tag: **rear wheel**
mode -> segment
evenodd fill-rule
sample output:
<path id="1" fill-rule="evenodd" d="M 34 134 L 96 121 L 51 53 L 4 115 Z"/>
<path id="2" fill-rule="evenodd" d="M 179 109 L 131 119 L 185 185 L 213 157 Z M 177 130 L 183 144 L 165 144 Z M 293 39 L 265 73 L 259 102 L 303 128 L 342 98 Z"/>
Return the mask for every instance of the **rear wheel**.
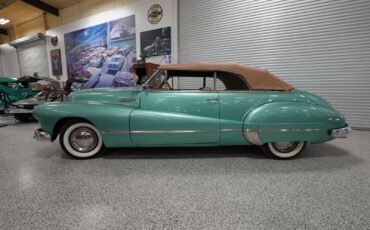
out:
<path id="1" fill-rule="evenodd" d="M 104 151 L 104 147 L 101 135 L 97 128 L 91 124 L 84 121 L 73 121 L 68 123 L 62 128 L 59 139 L 61 147 L 65 152 L 73 157 L 82 159 L 83 158 L 88 158 L 96 156 Z"/>
<path id="2" fill-rule="evenodd" d="M 271 157 L 281 159 L 289 159 L 295 157 L 301 153 L 304 149 L 306 144 L 306 142 L 270 142 L 263 145 L 262 148 L 265 154 Z"/>

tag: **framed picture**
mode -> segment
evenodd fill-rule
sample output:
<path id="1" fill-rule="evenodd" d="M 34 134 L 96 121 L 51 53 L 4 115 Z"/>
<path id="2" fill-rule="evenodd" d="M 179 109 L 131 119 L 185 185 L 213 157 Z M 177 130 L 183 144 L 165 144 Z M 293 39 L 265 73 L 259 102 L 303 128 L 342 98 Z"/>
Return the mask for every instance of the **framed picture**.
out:
<path id="1" fill-rule="evenodd" d="M 167 55 L 171 55 L 171 27 L 164 27 L 166 28 L 162 28 L 143 32 L 140 33 L 141 51 L 141 55 L 145 56 L 146 57 L 158 56 Z"/>
<path id="2" fill-rule="evenodd" d="M 61 60 L 60 49 L 53 49 L 55 50 L 50 50 L 51 61 L 52 67 L 52 72 L 54 76 L 58 76 L 62 75 L 62 67 Z"/>

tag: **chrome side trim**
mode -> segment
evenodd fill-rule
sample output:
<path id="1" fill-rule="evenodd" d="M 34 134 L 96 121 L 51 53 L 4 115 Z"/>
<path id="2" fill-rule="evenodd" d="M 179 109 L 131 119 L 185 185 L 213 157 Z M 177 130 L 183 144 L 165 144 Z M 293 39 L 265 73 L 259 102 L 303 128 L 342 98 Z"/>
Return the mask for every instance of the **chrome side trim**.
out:
<path id="1" fill-rule="evenodd" d="M 219 131 L 217 130 L 152 130 L 148 131 L 131 131 L 132 134 L 165 134 L 170 133 L 168 134 L 175 133 L 173 134 L 184 133 L 214 133 Z"/>
<path id="2" fill-rule="evenodd" d="M 34 139 L 38 140 L 39 141 L 51 141 L 51 136 L 50 134 L 46 132 L 41 129 L 38 129 L 34 131 Z"/>
<path id="3" fill-rule="evenodd" d="M 129 135 L 130 133 L 130 131 L 122 130 L 110 130 L 112 131 L 106 130 L 108 131 L 101 131 L 101 134 L 104 135 Z"/>
<path id="4" fill-rule="evenodd" d="M 101 102 L 95 101 L 84 101 L 86 102 L 81 102 L 79 103 L 84 103 L 93 105 L 104 106 L 108 105 L 115 106 L 124 106 L 137 107 L 136 105 L 130 104 L 126 104 L 117 102 L 117 103 L 110 102 L 100 101 Z"/>
<path id="5" fill-rule="evenodd" d="M 312 129 L 308 128 L 310 129 L 259 129 L 259 132 L 267 133 L 276 132 L 314 132 L 321 131 L 321 129 L 315 128 L 316 129 Z"/>
<path id="6" fill-rule="evenodd" d="M 219 131 L 224 132 L 242 132 L 242 130 L 240 129 L 222 129 Z"/>
<path id="7" fill-rule="evenodd" d="M 330 133 L 331 136 L 335 138 L 345 138 L 351 133 L 352 129 L 350 126 L 346 125 L 345 127 L 337 129 L 333 129 Z"/>
<path id="8" fill-rule="evenodd" d="M 246 129 L 244 133 L 244 137 L 251 143 L 257 145 L 261 145 L 263 144 L 260 139 L 259 134 L 260 133 L 278 133 L 297 132 L 317 132 L 322 130 L 318 128 L 308 128 L 306 129 Z"/>
<path id="9" fill-rule="evenodd" d="M 218 130 L 146 130 L 130 131 L 132 132 L 125 130 L 116 130 L 108 131 L 110 130 L 102 131 L 101 130 L 101 134 L 106 135 L 120 135 L 139 134 L 173 134 L 192 133 L 208 133 L 227 132 L 241 132 L 241 129 L 221 129 L 220 131 Z"/>
<path id="10" fill-rule="evenodd" d="M 136 101 L 136 98 L 125 97 L 122 97 L 118 98 L 118 101 L 123 102 L 131 102 Z"/>

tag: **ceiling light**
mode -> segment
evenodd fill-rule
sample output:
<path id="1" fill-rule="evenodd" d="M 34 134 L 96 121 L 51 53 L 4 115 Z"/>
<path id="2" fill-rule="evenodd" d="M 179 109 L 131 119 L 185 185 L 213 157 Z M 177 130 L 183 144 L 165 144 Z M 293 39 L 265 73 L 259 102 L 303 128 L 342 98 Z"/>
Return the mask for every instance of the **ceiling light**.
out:
<path id="1" fill-rule="evenodd" d="M 1 25 L 7 24 L 10 20 L 9 19 L 5 19 L 5 20 L 0 22 Z"/>

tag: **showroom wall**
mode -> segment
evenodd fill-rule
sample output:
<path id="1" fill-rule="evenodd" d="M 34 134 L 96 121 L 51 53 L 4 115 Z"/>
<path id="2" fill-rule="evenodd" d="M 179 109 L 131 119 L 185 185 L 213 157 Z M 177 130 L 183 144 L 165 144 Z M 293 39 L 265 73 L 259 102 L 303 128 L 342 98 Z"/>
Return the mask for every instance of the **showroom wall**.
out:
<path id="1" fill-rule="evenodd" d="M 237 61 L 241 63 L 266 68 L 275 74 L 298 88 L 316 93 L 327 99 L 333 106 L 344 114 L 351 125 L 360 128 L 370 128 L 370 13 L 370 1 L 358 1 L 354 2 L 350 0 L 338 1 L 231 1 L 201 1 L 193 1 L 179 1 L 179 62 L 202 61 L 206 60 L 217 61 Z"/>
<path id="2" fill-rule="evenodd" d="M 51 29 L 46 31 L 47 38 L 46 45 L 48 58 L 47 59 L 49 67 L 49 75 L 52 76 L 50 50 L 60 49 L 61 54 L 62 68 L 63 72 L 59 80 L 63 81 L 67 80 L 67 71 L 65 47 L 64 34 L 107 22 L 126 17 L 131 15 L 135 15 L 136 33 L 136 41 L 137 57 L 139 60 L 140 50 L 140 32 L 148 31 L 166 27 L 171 27 L 171 45 L 172 49 L 171 56 L 172 60 L 170 61 L 173 63 L 177 62 L 177 0 L 160 0 L 156 1 L 146 0 L 141 0 L 130 4 L 107 11 L 85 18 L 73 22 L 56 28 Z M 149 23 L 147 15 L 149 8 L 154 4 L 159 4 L 163 10 L 163 16 L 160 22 L 156 24 Z M 147 59 L 147 61 L 155 63 L 163 63 L 163 56 L 158 56 Z M 58 45 L 54 47 L 51 43 L 51 36 L 58 36 Z"/>

